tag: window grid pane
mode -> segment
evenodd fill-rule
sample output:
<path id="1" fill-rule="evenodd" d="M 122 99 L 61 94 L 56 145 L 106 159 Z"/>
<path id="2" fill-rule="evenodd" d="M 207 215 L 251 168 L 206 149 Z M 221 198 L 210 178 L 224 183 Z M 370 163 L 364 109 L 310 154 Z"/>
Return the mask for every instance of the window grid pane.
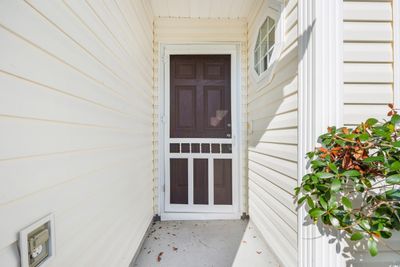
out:
<path id="1" fill-rule="evenodd" d="M 254 68 L 257 74 L 259 75 L 268 69 L 271 59 L 275 43 L 275 22 L 272 18 L 268 17 L 264 22 L 259 30 L 255 47 L 254 56 Z"/>

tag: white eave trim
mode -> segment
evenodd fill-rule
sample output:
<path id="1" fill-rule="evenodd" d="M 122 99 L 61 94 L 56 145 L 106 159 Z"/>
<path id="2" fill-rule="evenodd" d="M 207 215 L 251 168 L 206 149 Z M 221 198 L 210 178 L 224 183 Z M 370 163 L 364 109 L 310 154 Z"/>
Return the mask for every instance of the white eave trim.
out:
<path id="1" fill-rule="evenodd" d="M 316 146 L 317 137 L 330 125 L 342 126 L 343 120 L 343 34 L 342 30 L 343 24 L 343 1 L 299 0 L 298 4 L 299 32 L 299 62 L 298 69 L 299 101 L 298 105 L 299 119 L 298 123 L 299 127 L 298 142 L 299 146 L 298 159 L 298 182 L 300 185 L 303 175 L 307 173 L 305 154 Z M 344 258 L 336 252 L 335 244 L 329 244 L 330 237 L 321 234 L 315 225 L 304 226 L 304 218 L 308 212 L 303 208 L 298 210 L 298 266 L 311 267 L 327 266 L 325 267 L 345 266 Z"/>

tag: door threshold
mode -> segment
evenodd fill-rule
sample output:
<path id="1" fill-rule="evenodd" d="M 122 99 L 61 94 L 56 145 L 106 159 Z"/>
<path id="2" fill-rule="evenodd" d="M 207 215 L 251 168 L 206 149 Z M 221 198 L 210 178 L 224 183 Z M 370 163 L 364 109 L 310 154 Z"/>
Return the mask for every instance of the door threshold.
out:
<path id="1" fill-rule="evenodd" d="M 170 212 L 166 213 L 162 213 L 161 216 L 161 220 L 163 221 L 180 220 L 237 220 L 241 219 L 241 214 L 239 213 L 228 213 L 224 214 L 218 213 L 177 213 Z"/>

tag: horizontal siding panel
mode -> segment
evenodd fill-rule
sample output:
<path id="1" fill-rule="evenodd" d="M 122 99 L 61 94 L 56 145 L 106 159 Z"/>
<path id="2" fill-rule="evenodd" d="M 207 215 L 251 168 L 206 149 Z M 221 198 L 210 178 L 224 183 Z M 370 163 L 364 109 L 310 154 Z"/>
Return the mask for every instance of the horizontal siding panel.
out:
<path id="1" fill-rule="evenodd" d="M 277 100 L 276 102 L 270 103 L 264 103 L 264 108 L 262 107 L 258 107 L 249 111 L 249 114 L 253 120 L 258 120 L 263 118 L 270 117 L 272 113 L 273 114 L 277 115 L 293 111 L 293 110 L 297 110 L 297 93 L 286 98 Z"/>
<path id="2" fill-rule="evenodd" d="M 259 162 L 252 160 L 249 156 L 249 163 L 248 165 L 249 171 L 253 172 L 257 174 L 272 183 L 278 187 L 283 191 L 289 194 L 293 194 L 294 189 L 297 185 L 297 181 L 293 177 L 289 177 L 289 176 L 281 172 L 274 170 L 273 164 L 266 164 L 263 162 Z M 281 167 L 277 169 L 282 169 Z"/>
<path id="3" fill-rule="evenodd" d="M 127 102 L 123 96 L 109 88 L 104 87 L 97 81 L 92 80 L 75 69 L 68 66 L 48 54 L 26 42 L 0 27 L 0 32 L 2 43 L 2 48 L 0 51 L 0 70 L 28 80 L 33 81 L 42 85 L 73 94 L 111 108 L 127 113 L 132 112 L 132 106 Z M 16 49 L 19 53 L 14 53 Z M 39 65 L 43 67 L 38 68 Z"/>
<path id="4" fill-rule="evenodd" d="M 151 157 L 151 155 L 145 147 L 139 145 L 135 146 L 121 146 L 113 148 L 108 148 L 88 150 L 36 157 L 23 158 L 16 160 L 10 160 L 0 161 L 0 173 L 2 173 L 2 182 L 10 186 L 0 188 L 0 206 L 13 200 L 18 199 L 41 190 L 55 186 L 70 180 L 87 174 L 99 168 L 99 166 L 105 166 L 111 162 L 120 161 L 133 158 L 136 161 L 140 161 L 143 156 Z M 135 155 L 131 150 L 142 151 L 140 156 Z M 13 191 L 8 189 L 13 187 Z"/>
<path id="5" fill-rule="evenodd" d="M 297 164 L 289 161 L 272 156 L 264 155 L 260 155 L 259 153 L 255 153 L 251 151 L 249 151 L 249 160 L 253 161 L 257 163 L 265 166 L 283 174 L 295 179 L 297 178 Z"/>
<path id="6" fill-rule="evenodd" d="M 56 213 L 56 222 L 59 215 L 66 210 L 79 204 L 84 203 L 86 198 L 92 194 L 97 194 L 100 200 L 103 197 L 110 198 L 119 194 L 103 194 L 106 192 L 116 190 L 124 190 L 126 193 L 119 195 L 126 199 L 127 187 L 129 184 L 131 188 L 141 188 L 145 191 L 148 191 L 138 179 L 130 179 L 131 172 L 139 167 L 149 167 L 130 161 L 124 161 L 111 164 L 88 175 L 83 179 L 75 179 L 70 182 L 46 191 L 18 201 L 13 202 L 0 208 L 0 218 L 9 218 L 3 222 L 3 226 L 0 233 L 0 246 L 4 247 L 16 241 L 17 235 L 15 235 L 18 231 L 49 212 L 50 210 Z M 150 203 L 142 202 L 143 208 L 147 207 L 147 211 L 143 215 L 147 217 L 151 212 L 149 209 Z M 92 206 L 94 213 L 102 206 Z M 58 226 L 55 231 L 63 231 Z M 116 197 L 115 200 L 120 202 L 121 198 Z M 14 212 L 17 210 L 23 210 L 26 212 Z M 132 193 L 130 199 L 135 198 Z M 109 217 L 101 216 L 105 220 Z M 58 253 L 57 258 L 62 259 Z M 79 214 L 79 208 L 75 211 Z"/>
<path id="7" fill-rule="evenodd" d="M 269 102 L 273 102 L 278 100 L 281 98 L 286 97 L 293 94 L 297 91 L 297 75 L 294 76 L 288 75 L 285 76 L 284 73 L 278 73 L 275 77 L 274 81 L 268 86 L 258 88 L 258 91 L 252 91 L 249 97 L 248 102 L 249 107 L 260 105 L 264 101 Z M 254 87 L 258 84 L 251 83 L 250 85 Z M 290 68 L 294 68 L 291 65 Z"/>
<path id="8" fill-rule="evenodd" d="M 392 21 L 392 9 L 390 1 L 385 2 L 377 1 L 379 2 L 367 1 L 358 1 L 354 2 L 350 1 L 344 1 L 343 5 L 344 9 L 343 16 L 344 20 L 365 21 Z"/>
<path id="9" fill-rule="evenodd" d="M 290 13 L 286 16 L 285 17 L 285 25 L 286 33 L 292 29 L 297 23 L 298 19 L 298 12 L 297 7 L 294 7 Z"/>
<path id="10" fill-rule="evenodd" d="M 390 42 L 392 39 L 392 26 L 390 22 L 344 22 L 344 28 L 343 37 L 346 42 L 351 41 L 359 41 L 380 42 Z"/>
<path id="11" fill-rule="evenodd" d="M 133 120 L 145 122 L 144 118 L 149 119 L 152 115 L 152 109 L 144 102 L 140 103 L 137 98 L 135 105 L 137 109 L 137 113 L 132 115 L 123 113 L 83 99 L 35 84 L 0 72 L 0 83 L 4 87 L 0 92 L 0 114 L 31 118 L 36 118 L 48 120 L 63 121 L 73 123 L 89 125 L 95 125 L 107 127 L 127 128 Z M 49 110 L 53 110 L 50 114 Z"/>
<path id="12" fill-rule="evenodd" d="M 2 130 L 0 133 L 0 145 L 2 148 L 0 151 L 0 159 L 6 159 L 56 153 L 61 152 L 117 146 L 135 144 L 138 139 L 143 140 L 142 145 L 151 143 L 151 136 L 148 136 L 148 131 L 146 128 L 151 127 L 151 121 L 141 125 L 136 123 L 136 128 L 143 130 L 128 131 L 124 130 L 84 126 L 27 119 L 17 119 L 10 117 L 0 117 L 0 127 Z"/>
<path id="13" fill-rule="evenodd" d="M 251 102 L 255 99 L 259 97 L 260 95 L 264 94 L 270 90 L 277 89 L 283 91 L 282 95 L 286 95 L 287 88 L 291 92 L 298 91 L 294 84 L 297 78 L 296 71 L 297 73 L 297 64 L 293 64 L 298 60 L 294 59 L 294 60 L 287 64 L 283 65 L 278 65 L 273 79 L 268 85 L 264 82 L 257 82 L 253 80 L 249 83 L 251 87 L 250 92 L 249 98 L 249 102 Z M 286 85 L 291 85 L 291 87 L 286 87 Z M 294 50 L 293 53 L 297 53 Z M 278 67 L 282 67 L 279 70 Z"/>
<path id="14" fill-rule="evenodd" d="M 387 104 L 393 102 L 393 84 L 344 84 L 344 102 L 348 104 Z"/>
<path id="15" fill-rule="evenodd" d="M 273 216 L 282 220 L 285 225 L 285 228 L 292 231 L 296 231 L 297 223 L 297 216 L 296 212 L 293 212 L 283 205 L 268 193 L 265 189 L 261 187 L 257 184 L 250 180 L 249 182 L 249 186 L 251 190 L 250 194 L 256 195 L 261 201 L 263 207 L 267 207 L 271 214 Z"/>
<path id="16" fill-rule="evenodd" d="M 280 129 L 278 130 L 267 130 L 263 132 L 258 141 L 261 142 L 277 143 L 286 144 L 297 144 L 297 129 Z M 253 141 L 253 138 L 250 139 Z"/>
<path id="17" fill-rule="evenodd" d="M 19 255 L 18 242 L 15 242 L 2 249 L 0 249 L 0 261 L 4 266 L 11 267 L 20 267 L 20 263 L 19 260 L 20 256 Z"/>
<path id="18" fill-rule="evenodd" d="M 277 185 L 271 182 L 266 178 L 258 174 L 251 170 L 249 170 L 249 181 L 256 184 L 260 187 L 264 189 L 268 195 L 272 196 L 274 198 L 278 201 L 294 214 L 296 213 L 296 207 L 293 200 L 293 194 L 287 192 L 283 190 Z"/>
<path id="19" fill-rule="evenodd" d="M 270 206 L 265 203 L 261 196 L 252 190 L 253 187 L 249 187 L 251 188 L 249 194 L 250 197 L 252 197 L 252 201 L 254 205 L 259 210 L 264 214 L 269 217 L 270 220 L 276 227 L 279 230 L 280 234 L 285 235 L 282 237 L 292 244 L 292 247 L 296 246 L 297 235 L 295 230 L 290 227 L 287 223 L 286 221 L 285 221 L 272 210 Z"/>
<path id="20" fill-rule="evenodd" d="M 344 61 L 347 62 L 393 62 L 393 48 L 391 43 L 344 43 L 343 51 Z"/>
<path id="21" fill-rule="evenodd" d="M 273 129 L 292 128 L 297 127 L 297 111 L 298 110 L 287 113 L 281 114 L 276 115 L 272 114 L 268 117 L 261 119 L 252 121 L 252 125 L 253 131 L 271 130 Z"/>
<path id="22" fill-rule="evenodd" d="M 252 218 L 253 222 L 261 233 L 266 241 L 267 244 L 271 244 L 273 241 L 273 245 L 269 245 L 275 255 L 280 255 L 279 260 L 286 266 L 292 267 L 297 266 L 297 251 L 296 247 L 297 241 L 293 243 L 289 241 L 285 238 L 289 233 L 283 233 L 280 231 L 276 222 L 271 220 L 272 216 L 266 214 L 258 208 L 257 204 L 251 200 L 250 205 L 250 211 L 254 218 Z"/>
<path id="23" fill-rule="evenodd" d="M 261 154 L 269 155 L 271 156 L 289 160 L 295 162 L 297 159 L 297 146 L 293 145 L 280 144 L 274 143 L 260 143 L 253 147 L 249 148 L 250 151 Z"/>
<path id="24" fill-rule="evenodd" d="M 393 83 L 393 68 L 392 64 L 384 64 L 386 63 L 378 64 L 351 63 L 344 63 L 344 82 L 347 83 Z"/>
<path id="25" fill-rule="evenodd" d="M 362 123 L 360 122 L 365 122 L 368 118 L 387 119 L 386 113 L 387 114 L 389 110 L 389 108 L 385 105 L 355 105 L 345 104 L 344 107 L 344 124 L 348 124 L 352 125 Z"/>

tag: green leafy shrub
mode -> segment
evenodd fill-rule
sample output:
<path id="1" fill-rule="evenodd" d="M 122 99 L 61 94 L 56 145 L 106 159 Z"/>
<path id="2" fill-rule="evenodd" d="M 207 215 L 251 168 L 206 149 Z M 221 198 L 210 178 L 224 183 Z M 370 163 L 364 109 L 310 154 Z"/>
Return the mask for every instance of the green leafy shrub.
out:
<path id="1" fill-rule="evenodd" d="M 352 129 L 344 127 L 339 129 L 332 127 L 328 128 L 328 132 L 320 136 L 318 142 L 322 145 L 306 155 L 310 158 L 311 172 L 303 177 L 301 185 L 295 189 L 299 207 L 304 204 L 308 206 L 308 214 L 317 224 L 318 220 L 327 226 L 347 232 L 351 240 L 357 242 L 367 239 L 370 254 L 374 256 L 378 254 L 377 243 L 391 237 L 394 231 L 400 231 L 400 117 L 390 103 L 389 121 L 380 122 L 376 119 L 372 118 Z"/>

